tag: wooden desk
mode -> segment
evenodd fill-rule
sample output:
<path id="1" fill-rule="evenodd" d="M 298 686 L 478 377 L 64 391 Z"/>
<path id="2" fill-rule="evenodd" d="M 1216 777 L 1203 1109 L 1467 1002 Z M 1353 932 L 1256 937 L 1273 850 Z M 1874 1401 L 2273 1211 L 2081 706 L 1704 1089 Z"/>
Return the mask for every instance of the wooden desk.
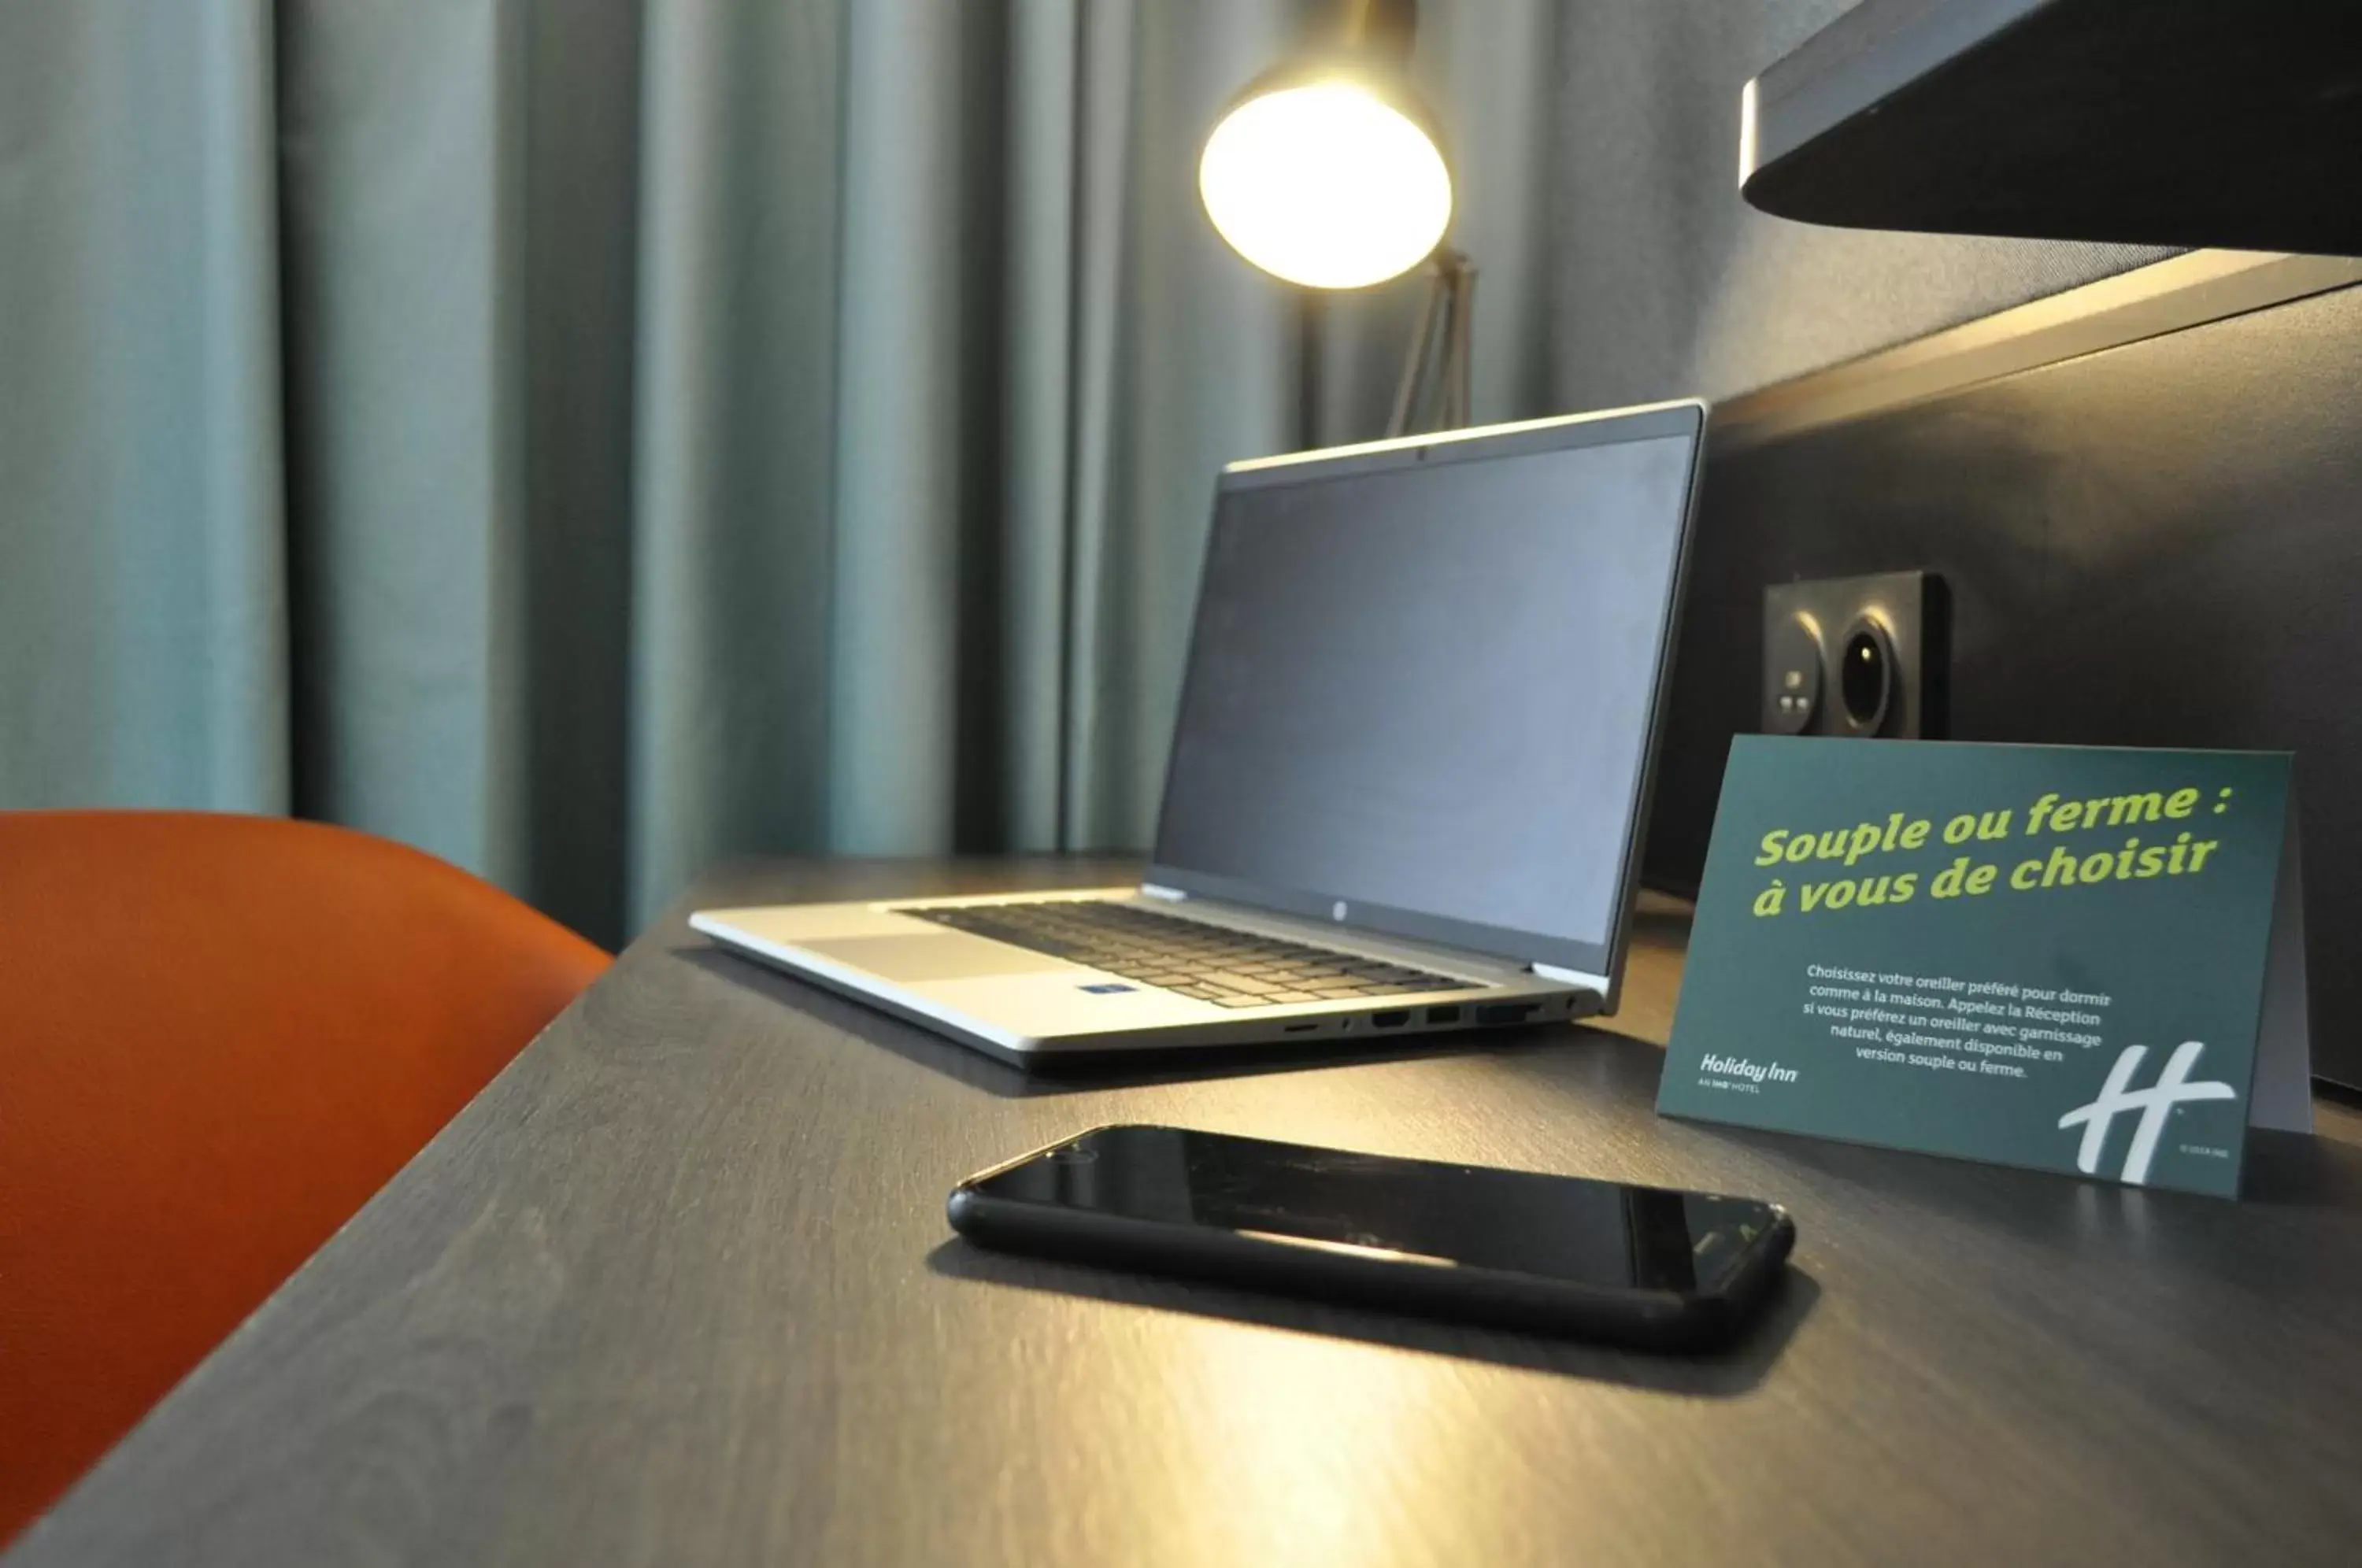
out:
<path id="1" fill-rule="evenodd" d="M 1645 922 L 1623 1034 L 1558 1026 L 1424 1057 L 1044 1084 L 856 1006 L 710 951 L 674 917 L 657 926 L 19 1545 L 10 1568 L 73 1563 L 1434 1564 L 2354 1562 L 2362 1551 L 2362 1151 L 2347 1111 L 2318 1141 L 2259 1134 L 2251 1201 L 2239 1205 L 1655 1119 L 1650 1110 L 1683 934 L 1677 917 Z M 1791 1204 L 1801 1228 L 1793 1276 L 1760 1333 L 1724 1360 L 1672 1361 L 986 1254 L 951 1239 L 941 1209 L 958 1176 L 1069 1131 L 1109 1120 L 1165 1121 L 1282 1138 L 1761 1194 Z M 731 902 L 1121 879 L 1120 866 L 773 864 L 713 876 L 690 901 Z"/>

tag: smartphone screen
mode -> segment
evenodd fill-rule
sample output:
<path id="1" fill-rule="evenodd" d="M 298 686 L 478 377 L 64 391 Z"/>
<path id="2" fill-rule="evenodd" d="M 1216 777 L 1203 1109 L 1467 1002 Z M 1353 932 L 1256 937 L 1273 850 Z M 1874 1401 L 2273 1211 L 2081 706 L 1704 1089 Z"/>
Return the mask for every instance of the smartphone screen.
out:
<path id="1" fill-rule="evenodd" d="M 1392 1158 L 1164 1127 L 1125 1126 L 1098 1129 L 964 1185 L 984 1198 L 1131 1221 L 1223 1231 L 1246 1238 L 1408 1264 L 1423 1264 L 1532 1276 L 1598 1289 L 1717 1296 L 1738 1270 L 1753 1265 L 1754 1244 L 1783 1220 L 1778 1210 L 1760 1201 L 1546 1175 Z"/>

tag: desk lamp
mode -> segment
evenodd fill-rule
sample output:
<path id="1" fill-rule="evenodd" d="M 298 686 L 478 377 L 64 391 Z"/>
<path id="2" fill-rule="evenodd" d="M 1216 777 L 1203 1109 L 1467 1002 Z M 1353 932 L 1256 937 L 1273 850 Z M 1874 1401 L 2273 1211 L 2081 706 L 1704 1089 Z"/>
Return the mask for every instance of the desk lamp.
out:
<path id="1" fill-rule="evenodd" d="M 1464 425 L 1470 415 L 1470 343 L 1475 269 L 1466 255 L 1441 243 L 1452 214 L 1452 183 L 1432 116 L 1409 83 L 1407 69 L 1416 21 L 1416 0 L 1345 0 L 1335 27 L 1311 48 L 1255 78 L 1231 104 L 1207 139 L 1198 167 L 1200 197 L 1218 233 L 1244 259 L 1284 281 L 1307 288 L 1341 291 L 1369 287 L 1429 263 L 1429 288 L 1396 390 L 1387 434 L 1407 434 L 1430 374 L 1441 378 L 1437 427 Z"/>

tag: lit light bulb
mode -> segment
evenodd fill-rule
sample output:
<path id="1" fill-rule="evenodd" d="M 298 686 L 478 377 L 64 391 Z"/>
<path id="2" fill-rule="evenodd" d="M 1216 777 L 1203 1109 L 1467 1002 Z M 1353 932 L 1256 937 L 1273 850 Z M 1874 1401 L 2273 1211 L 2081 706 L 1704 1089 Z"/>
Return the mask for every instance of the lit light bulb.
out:
<path id="1" fill-rule="evenodd" d="M 1449 224 L 1453 201 L 1450 175 L 1436 142 L 1416 120 L 1354 82 L 1330 78 L 1249 96 L 1222 119 L 1206 143 L 1199 170 L 1200 194 L 1216 229 L 1244 259 L 1285 280 L 1310 287 L 1351 290 L 1382 282 L 1413 268 L 1434 250 Z"/>

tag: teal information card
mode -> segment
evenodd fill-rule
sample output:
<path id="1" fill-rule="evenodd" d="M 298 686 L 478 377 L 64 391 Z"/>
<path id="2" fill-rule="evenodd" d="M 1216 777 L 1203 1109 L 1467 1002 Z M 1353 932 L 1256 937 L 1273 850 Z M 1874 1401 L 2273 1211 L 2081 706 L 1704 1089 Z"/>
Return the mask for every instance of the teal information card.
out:
<path id="1" fill-rule="evenodd" d="M 2302 944 L 2290 761 L 2287 755 L 1739 736 L 1730 753 L 1658 1104 L 1660 1112 L 2210 1194 L 2236 1196 L 2249 1124 L 2311 1130 Z"/>

